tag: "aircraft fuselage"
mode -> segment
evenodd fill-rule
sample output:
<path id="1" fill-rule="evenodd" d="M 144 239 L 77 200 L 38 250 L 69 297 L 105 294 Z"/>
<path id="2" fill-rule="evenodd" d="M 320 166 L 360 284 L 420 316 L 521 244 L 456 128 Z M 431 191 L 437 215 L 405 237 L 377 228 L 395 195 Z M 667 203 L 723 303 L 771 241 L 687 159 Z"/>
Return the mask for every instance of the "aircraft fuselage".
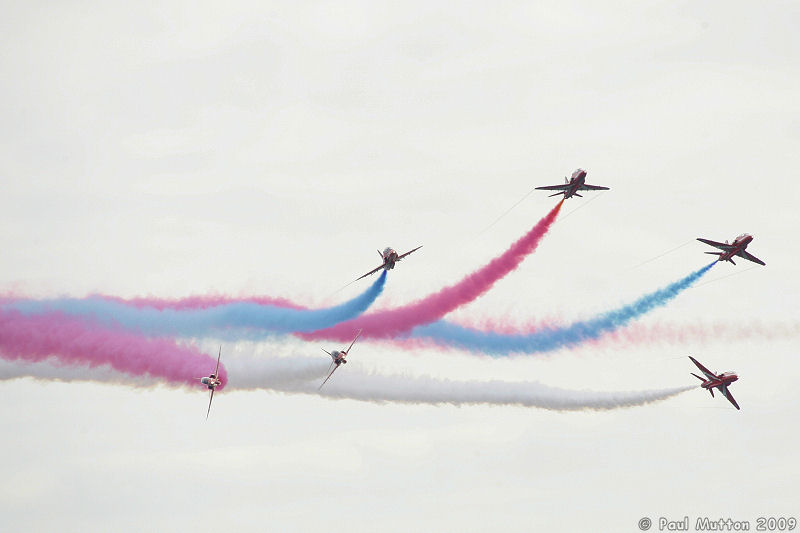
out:
<path id="1" fill-rule="evenodd" d="M 579 189 L 579 188 L 585 184 L 587 173 L 584 169 L 576 169 L 571 176 L 569 183 L 569 187 L 564 192 L 564 198 L 567 199 L 573 196 Z"/>
<path id="2" fill-rule="evenodd" d="M 398 254 L 394 249 L 390 248 L 386 248 L 382 254 L 384 263 L 383 269 L 388 270 L 393 269 L 398 258 Z"/>
<path id="3" fill-rule="evenodd" d="M 200 379 L 200 382 L 208 387 L 211 391 L 221 384 L 221 381 L 213 375 L 208 377 L 204 377 Z"/>
<path id="4" fill-rule="evenodd" d="M 701 385 L 701 387 L 706 389 L 719 388 L 730 384 L 738 380 L 738 375 L 732 372 L 727 372 L 717 376 L 715 379 L 711 379 L 704 381 Z"/>
<path id="5" fill-rule="evenodd" d="M 738 255 L 746 249 L 748 244 L 753 240 L 753 235 L 745 235 L 747 236 L 740 237 L 734 240 L 731 244 L 734 248 L 730 249 L 732 250 L 722 252 L 719 256 L 719 261 L 731 261 L 732 258 Z"/>

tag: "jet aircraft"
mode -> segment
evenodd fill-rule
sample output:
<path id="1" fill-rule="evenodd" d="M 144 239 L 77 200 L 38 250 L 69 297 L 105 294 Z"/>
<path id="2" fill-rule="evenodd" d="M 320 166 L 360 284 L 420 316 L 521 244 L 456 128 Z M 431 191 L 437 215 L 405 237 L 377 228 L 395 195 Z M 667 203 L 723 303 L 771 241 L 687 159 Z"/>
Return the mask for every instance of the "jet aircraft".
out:
<path id="1" fill-rule="evenodd" d="M 718 255 L 718 261 L 728 261 L 735 265 L 735 263 L 732 258 L 738 256 L 761 265 L 765 265 L 764 262 L 746 251 L 748 244 L 753 240 L 753 236 L 746 233 L 743 233 L 735 238 L 731 244 L 727 240 L 723 243 L 701 238 L 697 238 L 697 240 L 704 243 L 715 247 L 723 251 L 720 252 L 704 252 L 707 254 Z"/>
<path id="2" fill-rule="evenodd" d="M 579 168 L 573 172 L 570 179 L 565 178 L 565 184 L 546 186 L 536 187 L 537 190 L 548 190 L 559 191 L 549 196 L 556 196 L 563 193 L 565 199 L 575 196 L 582 197 L 577 191 L 596 190 L 611 190 L 607 187 L 585 184 L 587 171 Z"/>
<path id="3" fill-rule="evenodd" d="M 730 392 L 728 388 L 730 384 L 738 380 L 738 375 L 734 372 L 725 372 L 718 375 L 710 371 L 695 359 L 691 356 L 688 356 L 691 360 L 700 370 L 706 376 L 704 378 L 693 373 L 690 373 L 702 381 L 701 387 L 708 390 L 712 396 L 714 396 L 713 389 L 716 387 L 737 410 L 741 409 L 738 404 Z"/>
<path id="4" fill-rule="evenodd" d="M 222 383 L 218 376 L 218 372 L 221 354 L 221 345 L 220 347 L 218 357 L 215 370 L 209 377 L 198 378 L 202 384 L 206 385 L 209 390 L 211 391 L 210 396 L 207 413 L 207 418 L 208 418 L 213 397 L 215 389 L 222 384 Z"/>
<path id="5" fill-rule="evenodd" d="M 401 255 L 398 255 L 396 251 L 391 247 L 387 247 L 382 253 L 379 250 L 378 253 L 381 257 L 383 261 L 383 264 L 356 279 L 356 281 L 375 273 L 382 269 L 386 270 L 393 269 L 396 262 L 402 259 L 422 247 L 422 245 L 412 250 Z"/>
<path id="6" fill-rule="evenodd" d="M 329 379 L 338 367 L 342 364 L 346 364 L 347 362 L 346 358 L 350 350 L 361 334 L 362 330 L 359 330 L 357 334 L 351 343 L 347 350 L 341 351 L 334 350 L 332 353 L 324 349 L 321 349 L 330 356 L 331 356 L 332 360 L 330 367 L 335 365 L 318 389 L 319 391 Z"/>

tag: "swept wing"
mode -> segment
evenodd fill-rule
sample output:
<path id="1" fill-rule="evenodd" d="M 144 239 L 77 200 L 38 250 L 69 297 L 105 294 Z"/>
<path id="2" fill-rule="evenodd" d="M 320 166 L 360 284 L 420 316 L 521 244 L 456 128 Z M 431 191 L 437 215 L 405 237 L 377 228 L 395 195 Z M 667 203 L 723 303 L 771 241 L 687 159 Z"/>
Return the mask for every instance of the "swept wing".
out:
<path id="1" fill-rule="evenodd" d="M 717 375 L 716 375 L 705 367 L 695 359 L 691 356 L 688 357 L 692 360 L 692 361 L 708 379 L 717 379 Z"/>
<path id="2" fill-rule="evenodd" d="M 732 403 L 737 410 L 741 410 L 738 404 L 735 399 L 730 392 L 728 387 L 724 385 L 723 385 L 719 387 L 719 389 L 729 402 Z"/>

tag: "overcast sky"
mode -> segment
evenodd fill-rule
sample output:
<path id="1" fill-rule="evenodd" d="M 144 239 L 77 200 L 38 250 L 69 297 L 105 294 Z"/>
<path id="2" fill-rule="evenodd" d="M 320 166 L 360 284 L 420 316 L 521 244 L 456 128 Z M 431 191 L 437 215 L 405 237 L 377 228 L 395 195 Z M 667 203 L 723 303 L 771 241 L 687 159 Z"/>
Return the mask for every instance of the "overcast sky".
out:
<path id="1" fill-rule="evenodd" d="M 353 296 L 366 285 L 338 288 L 376 265 L 375 249 L 425 246 L 391 272 L 378 308 L 413 301 L 461 278 L 507 248 L 555 204 L 545 193 L 535 193 L 487 230 L 495 219 L 536 186 L 559 183 L 577 167 L 588 169 L 588 182 L 613 189 L 570 200 L 537 252 L 486 295 L 448 318 L 470 322 L 582 318 L 619 305 L 686 275 L 709 261 L 696 237 L 725 240 L 747 231 L 756 237 L 748 249 L 768 266 L 718 264 L 699 285 L 640 322 L 647 325 L 713 322 L 737 328 L 758 321 L 767 333 L 714 339 L 714 334 L 652 345 L 603 342 L 553 354 L 499 359 L 456 351 L 412 350 L 388 344 L 361 342 L 344 371 L 460 379 L 527 380 L 574 390 L 659 389 L 692 384 L 690 353 L 715 371 L 736 370 L 741 378 L 731 389 L 743 410 L 697 390 L 654 405 L 603 412 L 560 413 L 532 408 L 377 404 L 262 391 L 220 393 L 206 422 L 206 391 L 19 379 L 2 381 L 0 529 L 4 531 L 178 531 L 213 526 L 245 531 L 557 531 L 636 531 L 640 517 L 746 519 L 800 515 L 797 332 L 770 336 L 775 327 L 799 323 L 798 224 L 800 6 L 795 2 L 561 2 L 476 4 L 311 2 L 147 3 L 26 2 L 7 5 L 0 20 L 0 288 L 34 296 L 252 294 L 287 297 L 305 305 L 326 305 Z M 272 342 L 224 344 L 231 357 L 313 356 L 336 346 L 283 338 Z M 196 341 L 208 353 L 216 352 L 216 338 Z"/>

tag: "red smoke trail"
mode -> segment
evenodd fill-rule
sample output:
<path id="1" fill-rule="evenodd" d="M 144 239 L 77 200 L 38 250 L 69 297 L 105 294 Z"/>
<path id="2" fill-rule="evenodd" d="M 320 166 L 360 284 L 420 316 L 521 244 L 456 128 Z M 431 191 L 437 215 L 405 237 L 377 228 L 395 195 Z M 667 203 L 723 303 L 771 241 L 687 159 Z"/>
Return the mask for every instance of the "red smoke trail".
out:
<path id="1" fill-rule="evenodd" d="M 93 295 L 93 296 L 137 308 L 148 307 L 160 310 L 168 309 L 179 310 L 189 310 L 204 309 L 234 303 L 240 303 L 244 302 L 290 309 L 308 309 L 281 297 L 257 296 L 232 297 L 223 295 L 198 295 L 180 298 L 169 299 L 150 297 L 137 297 L 126 299 L 118 297 L 105 295 Z"/>
<path id="2" fill-rule="evenodd" d="M 147 375 L 163 379 L 172 384 L 200 386 L 196 378 L 206 376 L 213 372 L 216 362 L 213 357 L 186 346 L 181 346 L 168 339 L 150 339 L 122 330 L 109 328 L 59 313 L 48 313 L 28 315 L 12 310 L 0 310 L 0 357 L 9 360 L 40 361 L 52 356 L 65 363 L 88 364 L 93 367 L 106 364 L 119 371 L 134 375 Z M 222 383 L 217 389 L 221 390 L 227 383 L 227 372 L 221 363 L 219 372 Z"/>
<path id="3" fill-rule="evenodd" d="M 534 251 L 555 220 L 563 203 L 563 199 L 524 236 L 510 246 L 508 250 L 482 268 L 474 272 L 459 282 L 425 298 L 399 308 L 370 313 L 326 329 L 297 335 L 307 340 L 318 339 L 337 340 L 343 342 L 351 340 L 356 330 L 363 329 L 365 337 L 376 338 L 391 338 L 409 331 L 416 326 L 433 322 L 459 307 L 472 301 L 489 290 L 494 283 L 515 269 L 525 257 Z"/>
<path id="4" fill-rule="evenodd" d="M 159 310 L 192 310 L 205 309 L 235 303 L 254 303 L 260 305 L 292 309 L 304 310 L 308 308 L 281 297 L 259 296 L 241 296 L 237 297 L 222 295 L 196 295 L 179 298 L 171 298 L 143 297 L 124 298 L 110 295 L 98 294 L 90 294 L 86 299 L 95 298 L 101 299 L 137 308 L 151 308 Z M 18 292 L 8 292 L 0 296 L 0 305 L 12 304 L 18 301 L 30 299 L 31 298 Z"/>
<path id="5" fill-rule="evenodd" d="M 604 339 L 597 342 L 625 345 L 635 345 L 661 343 L 668 344 L 686 344 L 693 345 L 720 342 L 726 343 L 753 340 L 791 340 L 800 338 L 800 322 L 796 321 L 718 321 L 713 322 L 698 320 L 690 323 L 662 322 L 651 324 L 637 324 L 610 334 Z"/>
<path id="6" fill-rule="evenodd" d="M 709 321 L 705 320 L 696 320 L 691 322 L 671 322 L 662 321 L 649 324 L 632 324 L 620 329 L 606 333 L 603 337 L 586 342 L 594 346 L 606 346 L 629 347 L 654 344 L 695 346 L 716 343 L 795 340 L 800 339 L 800 320 L 771 321 L 749 320 L 734 321 L 728 320 Z M 492 319 L 461 321 L 456 325 L 466 328 L 470 328 L 480 332 L 504 335 L 532 335 L 539 331 L 564 327 L 565 319 L 543 319 L 513 326 L 513 316 L 506 319 Z M 456 350 L 458 346 L 442 344 L 433 338 L 421 336 L 408 338 L 394 339 L 393 344 L 406 349 L 445 348 Z"/>

